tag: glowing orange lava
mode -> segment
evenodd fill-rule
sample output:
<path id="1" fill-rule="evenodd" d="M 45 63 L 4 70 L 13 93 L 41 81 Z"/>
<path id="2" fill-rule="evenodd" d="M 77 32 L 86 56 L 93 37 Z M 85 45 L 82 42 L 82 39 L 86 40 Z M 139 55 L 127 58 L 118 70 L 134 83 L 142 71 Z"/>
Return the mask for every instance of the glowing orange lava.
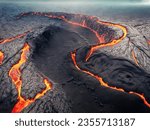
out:
<path id="1" fill-rule="evenodd" d="M 18 101 L 15 105 L 12 111 L 12 113 L 17 113 L 21 112 L 21 111 L 32 103 L 36 101 L 38 99 L 45 95 L 47 92 L 48 91 L 52 89 L 52 83 L 49 82 L 48 79 L 45 78 L 43 82 L 44 82 L 45 86 L 46 86 L 44 90 L 43 90 L 39 93 L 32 99 L 29 99 L 25 100 L 21 95 L 20 98 L 19 97 Z"/>
<path id="2" fill-rule="evenodd" d="M 77 64 L 76 61 L 76 55 L 74 51 L 72 54 L 71 52 L 71 57 L 75 66 L 78 70 L 83 72 L 95 78 L 99 81 L 102 86 L 108 87 L 112 89 L 124 92 L 125 91 L 121 88 L 119 88 L 112 86 L 114 87 L 109 86 L 103 79 L 104 78 L 100 77 L 99 76 L 94 74 L 89 71 L 81 69 Z"/>
<path id="3" fill-rule="evenodd" d="M 150 108 L 150 103 L 147 102 L 143 94 L 139 94 L 135 92 L 128 92 L 131 94 L 137 95 L 138 96 L 143 100 L 144 104 Z"/>
<path id="4" fill-rule="evenodd" d="M 4 44 L 8 42 L 11 42 L 17 39 L 22 38 L 26 35 L 27 35 L 28 32 L 29 32 L 31 31 L 27 31 L 27 32 L 25 32 L 16 36 L 4 39 L 0 40 L 0 44 Z M 0 51 L 0 65 L 1 65 L 4 59 L 4 53 Z"/>
<path id="5" fill-rule="evenodd" d="M 87 62 L 90 57 L 94 52 L 95 51 L 98 49 L 106 47 L 110 47 L 115 45 L 119 43 L 125 38 L 127 34 L 127 30 L 126 27 L 123 26 L 118 24 L 111 23 L 100 21 L 98 19 L 97 23 L 105 25 L 110 26 L 116 27 L 122 30 L 123 31 L 123 35 L 118 39 L 114 39 L 110 42 L 103 44 L 100 43 L 95 45 L 91 46 L 91 48 L 88 53 L 85 60 L 86 60 Z"/>
<path id="6" fill-rule="evenodd" d="M 114 90 L 120 91 L 121 92 L 125 92 L 131 94 L 137 95 L 138 96 L 142 99 L 144 104 L 150 108 L 150 103 L 147 102 L 144 96 L 144 95 L 134 92 L 126 92 L 124 89 L 113 86 L 109 86 L 109 84 L 104 81 L 103 78 L 90 72 L 91 71 L 84 70 L 79 67 L 76 62 L 76 55 L 74 51 L 72 54 L 71 52 L 71 57 L 75 66 L 78 70 L 83 72 L 97 79 L 101 85 L 102 86 L 113 89 Z"/>
<path id="7" fill-rule="evenodd" d="M 63 16 L 58 16 L 47 14 L 42 13 L 38 12 L 33 12 L 32 15 L 44 16 L 50 18 L 54 19 L 58 19 L 63 20 L 63 21 L 72 25 L 73 25 L 85 28 L 89 30 L 94 33 L 97 38 L 101 44 L 102 43 L 104 42 L 104 35 L 100 35 L 97 31 L 91 28 L 86 25 L 86 21 L 84 20 L 80 23 L 69 20 L 66 18 L 64 17 L 66 16 L 61 15 Z M 23 13 L 22 16 L 26 16 L 28 15 Z"/>
<path id="8" fill-rule="evenodd" d="M 139 64 L 134 51 L 132 50 L 131 54 L 132 54 L 133 59 L 136 65 L 139 66 Z"/>
<path id="9" fill-rule="evenodd" d="M 4 55 L 2 51 L 0 51 L 0 66 L 2 64 L 4 59 Z"/>
<path id="10" fill-rule="evenodd" d="M 23 37 L 27 35 L 26 34 L 30 31 L 26 32 L 22 34 L 20 34 L 16 36 L 9 38 L 5 38 L 7 39 L 0 40 L 0 44 L 4 44 L 5 43 L 10 42 Z"/>
<path id="11" fill-rule="evenodd" d="M 26 62 L 27 58 L 27 53 L 29 53 L 29 49 L 30 49 L 29 45 L 26 43 L 23 48 L 22 51 L 21 57 L 17 64 L 13 65 L 9 72 L 9 75 L 12 80 L 12 81 L 15 85 L 17 90 L 18 90 L 18 99 L 20 99 L 21 93 L 21 88 L 22 84 L 21 75 L 20 67 Z"/>
<path id="12" fill-rule="evenodd" d="M 18 94 L 18 101 L 15 105 L 12 111 L 13 112 L 20 112 L 26 107 L 32 103 L 39 98 L 42 98 L 40 97 L 44 96 L 45 93 L 52 88 L 52 84 L 47 80 L 49 79 L 44 79 L 44 83 L 46 87 L 46 88 L 36 95 L 33 99 L 29 99 L 25 100 L 21 95 L 22 80 L 21 79 L 21 72 L 20 68 L 27 60 L 27 55 L 29 52 L 30 46 L 26 43 L 23 48 L 22 51 L 21 57 L 17 64 L 13 65 L 9 72 L 9 75 L 12 80 L 12 81 L 16 87 Z"/>
<path id="13" fill-rule="evenodd" d="M 39 93 L 32 99 L 29 99 L 25 100 L 21 95 L 21 89 L 22 85 L 21 74 L 20 67 L 26 62 L 27 58 L 27 56 L 26 58 L 28 52 L 29 52 L 30 47 L 26 42 L 24 46 L 24 48 L 23 46 L 21 57 L 17 64 L 13 65 L 9 72 L 9 75 L 12 80 L 12 81 L 16 87 L 18 94 L 18 101 L 15 105 L 12 111 L 13 112 L 20 112 L 26 107 L 37 100 L 37 99 L 42 97 L 48 90 L 52 89 L 52 84 L 48 81 L 49 80 L 45 78 L 43 82 L 44 82 L 45 86 L 46 86 L 44 90 L 43 90 Z M 25 32 L 21 34 L 17 35 L 13 37 L 8 38 L 0 40 L 0 44 L 5 44 L 5 43 L 14 41 L 14 40 L 22 38 L 27 35 L 30 31 L 26 31 L 28 32 Z M 4 59 L 4 54 L 1 50 L 0 52 L 0 65 L 1 65 Z"/>

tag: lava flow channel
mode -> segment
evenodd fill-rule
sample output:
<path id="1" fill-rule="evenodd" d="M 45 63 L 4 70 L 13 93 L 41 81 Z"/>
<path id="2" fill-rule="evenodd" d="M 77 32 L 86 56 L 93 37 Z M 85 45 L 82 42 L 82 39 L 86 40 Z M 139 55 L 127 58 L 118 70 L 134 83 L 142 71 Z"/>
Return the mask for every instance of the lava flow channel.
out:
<path id="1" fill-rule="evenodd" d="M 27 35 L 28 32 L 29 32 L 31 31 L 27 31 L 27 32 L 25 32 L 21 34 L 17 35 L 13 37 L 8 38 L 0 40 L 0 44 L 4 44 L 10 42 L 11 42 L 17 39 L 22 38 Z M 4 58 L 4 54 L 1 50 L 0 52 L 0 66 L 3 62 Z"/>
<path id="2" fill-rule="evenodd" d="M 123 34 L 122 36 L 117 39 L 113 39 L 111 42 L 105 43 L 104 39 L 104 35 L 99 35 L 98 31 L 95 30 L 90 27 L 87 26 L 85 20 L 84 20 L 80 23 L 68 20 L 65 16 L 57 16 L 50 14 L 46 14 L 38 12 L 33 12 L 32 15 L 36 15 L 48 17 L 48 18 L 59 19 L 63 20 L 65 22 L 70 23 L 68 24 L 79 26 L 88 29 L 93 32 L 98 39 L 99 41 L 99 43 L 92 46 L 91 46 L 89 51 L 86 57 L 85 56 L 85 61 L 89 61 L 88 60 L 94 52 L 98 49 L 106 47 L 110 47 L 115 45 L 121 42 L 126 36 L 128 32 L 127 33 L 127 28 L 124 26 L 119 24 L 109 23 L 111 22 L 106 22 L 98 20 L 96 22 L 100 24 L 102 24 L 108 26 L 116 27 L 122 30 Z M 150 108 L 150 104 L 146 99 L 143 94 L 140 94 L 136 92 L 126 92 L 124 89 L 113 86 L 111 86 L 103 80 L 103 78 L 96 75 L 89 71 L 81 69 L 78 65 L 76 61 L 76 51 L 72 51 L 74 52 L 71 52 L 71 57 L 75 67 L 79 70 L 95 78 L 99 81 L 102 86 L 116 90 L 121 92 L 125 92 L 129 94 L 133 94 L 141 98 L 146 106 Z M 31 14 L 30 13 L 26 14 L 27 13 L 24 13 L 20 15 L 22 16 L 26 16 Z M 90 18 L 96 18 L 100 19 L 99 18 L 95 16 L 91 16 Z M 134 60 L 136 60 L 135 58 Z"/>
<path id="3" fill-rule="evenodd" d="M 46 86 L 44 90 L 43 90 L 39 93 L 32 99 L 29 99 L 25 100 L 21 95 L 21 90 L 22 84 L 21 73 L 20 68 L 27 60 L 27 55 L 29 52 L 30 46 L 26 43 L 23 48 L 22 51 L 21 57 L 17 64 L 13 65 L 9 72 L 9 75 L 12 80 L 12 81 L 16 87 L 18 94 L 18 101 L 15 105 L 12 111 L 13 112 L 20 112 L 26 107 L 37 100 L 37 99 L 42 97 L 47 91 L 52 89 L 52 85 L 48 80 L 46 77 L 43 82 L 44 82 L 45 86 Z"/>
<path id="4" fill-rule="evenodd" d="M 132 54 L 133 59 L 136 65 L 139 66 L 139 64 L 136 56 L 134 51 L 132 50 L 131 54 Z"/>
<path id="5" fill-rule="evenodd" d="M 0 52 L 0 66 L 3 62 L 4 58 L 4 54 L 1 50 Z"/>
<path id="6" fill-rule="evenodd" d="M 63 15 L 59 16 L 54 15 L 50 14 L 47 14 L 39 12 L 32 12 L 31 15 L 43 16 L 49 18 L 54 19 L 58 19 L 63 20 L 63 21 L 72 25 L 78 26 L 89 30 L 94 33 L 97 38 L 99 41 L 99 43 L 103 43 L 106 41 L 104 39 L 105 35 L 104 34 L 100 35 L 98 32 L 98 31 L 95 30 L 90 27 L 89 28 L 86 24 L 86 21 L 84 20 L 80 23 L 69 20 L 64 16 Z M 27 16 L 31 14 L 29 13 L 22 13 L 19 18 L 23 17 L 21 16 Z M 89 17 L 92 19 L 93 18 L 97 18 L 94 16 Z"/>
<path id="7" fill-rule="evenodd" d="M 21 58 L 17 64 L 16 64 L 10 69 L 9 73 L 10 79 L 11 77 L 12 81 L 15 85 L 18 93 L 18 101 L 15 105 L 12 111 L 13 112 L 20 112 L 26 107 L 37 100 L 37 99 L 42 97 L 48 90 L 52 89 L 52 85 L 48 80 L 46 77 L 43 81 L 46 87 L 45 89 L 36 95 L 33 99 L 29 99 L 25 100 L 21 95 L 22 80 L 21 79 L 21 73 L 20 69 L 21 65 L 25 63 L 27 59 L 26 56 L 29 51 L 30 48 L 28 44 L 26 43 L 23 48 L 22 51 Z M 26 31 L 28 32 L 25 32 L 21 34 L 16 35 L 16 36 L 0 40 L 0 44 L 3 44 L 14 41 L 14 40 L 22 38 L 27 35 L 30 31 Z M 4 54 L 1 50 L 0 52 L 0 65 L 1 65 L 4 59 Z"/>
<path id="8" fill-rule="evenodd" d="M 17 39 L 22 38 L 27 35 L 28 32 L 29 32 L 31 31 L 27 31 L 27 32 L 25 32 L 21 34 L 17 35 L 13 37 L 8 38 L 0 40 L 0 44 L 5 44 L 5 43 L 13 41 Z"/>
<path id="9" fill-rule="evenodd" d="M 124 89 L 116 87 L 117 86 L 111 86 L 103 80 L 103 78 L 95 74 L 94 74 L 91 72 L 80 68 L 76 61 L 76 51 L 75 51 L 71 53 L 71 57 L 73 62 L 75 66 L 78 70 L 83 72 L 93 77 L 98 80 L 101 85 L 102 86 L 116 90 L 121 92 L 125 92 L 129 94 L 133 94 L 141 98 L 146 106 L 150 108 L 150 104 L 146 99 L 143 94 L 138 94 L 140 93 L 129 91 L 131 92 L 126 92 Z M 127 29 L 123 26 L 116 24 L 114 24 L 110 23 L 110 26 L 114 26 L 113 25 L 120 28 L 124 33 L 119 39 L 115 39 L 110 42 L 105 44 L 101 44 L 93 46 L 91 46 L 90 50 L 87 56 L 86 57 L 85 61 L 87 61 L 94 52 L 95 51 L 100 48 L 111 46 L 113 46 L 119 43 L 120 42 L 126 37 L 127 33 Z M 103 22 L 98 22 L 100 23 L 109 25 L 109 23 Z"/>

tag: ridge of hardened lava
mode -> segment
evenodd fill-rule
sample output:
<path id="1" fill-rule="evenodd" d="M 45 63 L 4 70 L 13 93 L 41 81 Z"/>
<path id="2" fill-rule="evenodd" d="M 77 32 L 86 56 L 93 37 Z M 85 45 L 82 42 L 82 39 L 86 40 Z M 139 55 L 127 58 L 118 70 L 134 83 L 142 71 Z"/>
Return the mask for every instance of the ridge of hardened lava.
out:
<path id="1" fill-rule="evenodd" d="M 20 68 L 27 60 L 27 54 L 29 53 L 30 45 L 29 47 L 28 43 L 25 43 L 23 48 L 22 51 L 20 59 L 15 65 L 13 65 L 9 72 L 9 75 L 12 80 L 12 81 L 16 87 L 18 94 L 18 98 L 17 98 L 18 100 L 13 109 L 12 112 L 21 112 L 24 108 L 28 106 L 36 100 L 42 97 L 47 91 L 52 89 L 52 83 L 47 80 L 49 79 L 45 78 L 43 81 L 45 85 L 46 86 L 44 90 L 43 90 L 34 97 L 35 98 L 25 100 L 21 95 L 22 82 L 23 82 L 21 78 L 21 72 Z"/>
<path id="2" fill-rule="evenodd" d="M 137 66 L 139 66 L 139 64 L 136 56 L 134 51 L 132 49 L 131 53 L 134 61 Z"/>
<path id="3" fill-rule="evenodd" d="M 27 31 L 27 32 L 25 32 L 21 34 L 19 34 L 15 36 L 8 38 L 0 40 L 0 45 L 10 42 L 11 42 L 18 39 L 22 38 L 27 35 L 28 32 L 29 32 L 31 31 Z M 0 66 L 3 62 L 4 58 L 4 54 L 0 49 Z"/>

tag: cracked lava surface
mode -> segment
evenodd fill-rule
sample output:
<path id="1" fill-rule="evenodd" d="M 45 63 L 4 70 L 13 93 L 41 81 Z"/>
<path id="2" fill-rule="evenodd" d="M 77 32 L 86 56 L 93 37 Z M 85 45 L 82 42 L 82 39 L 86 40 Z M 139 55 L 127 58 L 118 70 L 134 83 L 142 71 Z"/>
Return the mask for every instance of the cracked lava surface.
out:
<path id="1" fill-rule="evenodd" d="M 132 112 L 136 107 L 141 112 L 149 112 L 150 108 L 150 99 L 148 90 L 150 89 L 150 75 L 144 69 L 139 67 L 143 66 L 139 64 L 138 55 L 132 47 L 129 55 L 131 55 L 130 59 L 114 55 L 105 50 L 115 50 L 119 44 L 123 45 L 128 34 L 128 27 L 123 25 L 109 22 L 104 22 L 93 16 L 80 15 L 60 13 L 52 13 L 31 12 L 18 15 L 16 21 L 32 18 L 33 16 L 38 19 L 45 17 L 48 22 L 55 23 L 42 28 L 34 29 L 34 28 L 29 31 L 24 32 L 15 36 L 0 40 L 1 46 L 11 43 L 16 44 L 17 40 L 24 38 L 21 49 L 19 52 L 19 59 L 14 62 L 10 67 L 8 74 L 17 91 L 17 98 L 10 108 L 12 112 L 27 112 L 31 110 L 30 106 L 32 106 L 33 112 L 37 112 L 32 105 L 42 98 L 50 91 L 55 91 L 55 87 L 59 88 L 66 84 L 62 81 L 70 82 L 72 80 L 76 79 L 77 75 L 81 73 L 86 73 L 80 77 L 84 76 L 83 82 L 84 86 L 76 84 L 79 87 L 85 87 L 86 78 L 91 78 L 91 86 L 94 86 L 94 94 L 96 98 L 98 92 L 98 99 L 103 98 L 103 93 L 107 95 L 107 91 L 112 91 L 108 94 L 115 93 L 113 101 L 114 103 L 116 97 L 121 99 L 120 96 L 125 96 L 122 101 L 118 101 L 112 105 L 114 105 L 117 112 L 121 111 L 126 112 L 123 108 L 115 105 L 118 102 L 124 102 L 127 98 L 127 103 L 123 103 L 127 108 L 127 104 L 135 102 L 135 106 L 129 107 L 127 112 Z M 26 68 L 25 64 L 30 61 L 33 62 L 37 71 L 42 79 L 43 88 L 30 97 L 24 97 L 25 94 L 22 94 L 22 90 L 25 85 L 23 85 L 24 79 L 22 74 Z M 79 101 L 81 97 L 73 101 L 74 94 L 68 94 L 71 90 L 74 91 L 74 86 L 70 84 L 69 88 L 64 86 L 64 93 L 58 98 L 64 98 L 64 102 L 66 102 L 70 105 L 65 105 L 65 109 L 61 112 L 67 111 L 80 112 L 80 107 L 77 107 L 77 103 L 79 105 L 83 103 Z M 96 112 L 102 108 L 91 108 L 86 111 L 85 107 L 89 106 L 91 100 L 89 96 L 86 104 L 81 105 L 81 111 Z M 3 67 L 8 62 L 5 58 L 5 54 L 4 50 L 0 50 L 0 65 Z M 54 71 L 59 68 L 59 63 L 62 68 L 62 72 L 65 71 L 63 75 L 59 71 L 53 76 Z M 55 104 L 50 112 L 56 112 L 58 109 Z M 72 45 L 61 48 L 62 45 L 63 44 L 72 44 L 77 43 L 77 45 Z M 70 39 L 66 42 L 65 31 Z M 106 108 L 106 112 L 113 112 L 110 108 Z M 58 59 L 54 56 L 56 52 L 59 54 Z M 104 104 L 108 104 L 109 97 L 107 98 Z M 52 68 L 50 64 L 56 65 L 55 69 Z M 99 90 L 99 88 L 103 89 L 104 86 L 108 90 Z M 85 94 L 84 101 L 86 98 L 86 94 L 90 93 L 89 90 Z M 96 104 L 98 104 L 102 101 L 96 100 Z M 71 100 L 72 104 L 69 104 L 67 100 Z M 63 58 L 64 59 L 59 58 L 61 53 Z M 58 100 L 58 104 L 64 103 Z M 62 66 L 60 61 L 65 62 Z M 66 48 L 66 51 L 63 55 L 62 53 Z M 60 37 L 61 46 L 58 40 Z M 136 83 L 141 77 L 141 81 Z M 79 88 L 75 92 L 80 91 L 80 88 Z M 63 51 L 59 53 L 60 48 Z M 81 88 L 81 92 L 85 90 Z M 49 102 L 56 102 L 53 100 Z M 46 59 L 43 58 L 47 55 Z M 45 61 L 45 66 L 43 62 L 43 61 Z M 53 96 L 49 97 L 53 99 Z M 69 96 L 73 96 L 70 99 Z M 135 99 L 137 100 L 132 100 L 131 98 Z M 68 80 L 71 76 L 72 78 Z M 96 82 L 98 81 L 99 85 Z M 47 49 L 51 48 L 51 50 Z M 60 74 L 60 78 L 58 78 Z M 54 84 L 58 83 L 58 85 Z"/>

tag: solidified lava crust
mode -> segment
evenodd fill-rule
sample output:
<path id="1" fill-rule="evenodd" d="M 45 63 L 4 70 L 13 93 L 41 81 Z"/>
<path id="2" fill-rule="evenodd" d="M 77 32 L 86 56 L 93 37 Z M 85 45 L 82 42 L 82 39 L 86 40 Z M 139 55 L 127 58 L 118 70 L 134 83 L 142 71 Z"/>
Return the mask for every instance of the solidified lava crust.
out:
<path id="1" fill-rule="evenodd" d="M 123 25 L 115 23 L 101 21 L 100 19 L 94 16 L 90 16 L 77 14 L 29 12 L 30 13 L 23 13 L 17 16 L 14 22 L 18 22 L 18 28 L 20 28 L 24 25 L 30 28 L 15 36 L 6 38 L 0 40 L 0 74 L 2 75 L 0 78 L 0 85 L 1 89 L 0 94 L 0 112 L 150 112 L 150 67 L 149 69 L 150 56 L 147 42 L 142 36 L 142 34 L 135 33 L 134 29 L 127 25 Z M 16 47 L 12 51 L 13 45 Z"/>

